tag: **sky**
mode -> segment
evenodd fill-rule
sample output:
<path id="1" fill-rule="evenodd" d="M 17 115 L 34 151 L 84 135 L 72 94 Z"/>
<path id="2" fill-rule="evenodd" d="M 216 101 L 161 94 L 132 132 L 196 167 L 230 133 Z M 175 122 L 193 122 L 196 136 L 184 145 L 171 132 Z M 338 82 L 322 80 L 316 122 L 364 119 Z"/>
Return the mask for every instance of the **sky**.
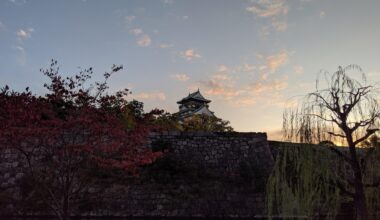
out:
<path id="1" fill-rule="evenodd" d="M 278 139 L 282 125 L 282 114 L 285 107 L 294 103 L 294 99 L 314 90 L 318 73 L 325 70 L 333 73 L 340 66 L 356 64 L 362 67 L 370 82 L 380 81 L 380 1 L 375 0 L 168 0 L 60 0 L 0 0 L 0 87 L 8 85 L 15 90 L 22 90 L 28 86 L 36 94 L 42 95 L 47 92 L 42 86 L 48 79 L 41 74 L 40 69 L 48 67 L 52 58 L 58 61 L 62 75 L 72 75 L 84 68 L 94 67 L 94 80 L 101 80 L 103 73 L 110 70 L 113 64 L 123 65 L 124 69 L 109 80 L 110 92 L 128 88 L 133 92 L 129 98 L 144 102 L 146 111 L 157 107 L 173 113 L 178 111 L 177 101 L 198 89 L 208 99 L 212 100 L 209 107 L 218 117 L 230 121 L 233 128 L 237 131 L 268 132 L 269 139 Z"/>

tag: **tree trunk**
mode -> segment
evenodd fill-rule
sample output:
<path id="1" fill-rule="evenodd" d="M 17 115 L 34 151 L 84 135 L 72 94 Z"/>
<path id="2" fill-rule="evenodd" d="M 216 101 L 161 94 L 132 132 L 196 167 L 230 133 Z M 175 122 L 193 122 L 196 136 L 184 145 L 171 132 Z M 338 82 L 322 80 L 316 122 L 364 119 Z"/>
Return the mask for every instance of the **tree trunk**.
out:
<path id="1" fill-rule="evenodd" d="M 63 204 L 63 220 L 69 220 L 70 216 L 69 207 L 69 200 L 67 195 L 64 195 Z"/>
<path id="2" fill-rule="evenodd" d="M 362 176 L 360 171 L 359 169 L 359 173 L 357 170 L 354 171 L 355 175 L 355 206 L 357 215 L 360 220 L 365 220 L 369 219 L 368 211 L 367 206 L 364 190 L 364 184 L 363 186 Z"/>
<path id="3" fill-rule="evenodd" d="M 368 207 L 367 209 L 366 199 L 363 182 L 361 169 L 356 152 L 356 147 L 352 139 L 352 135 L 349 135 L 347 139 L 349 147 L 351 158 L 351 166 L 353 170 L 354 174 L 354 182 L 355 194 L 354 201 L 357 217 L 358 219 L 363 220 L 368 220 L 369 218 Z"/>

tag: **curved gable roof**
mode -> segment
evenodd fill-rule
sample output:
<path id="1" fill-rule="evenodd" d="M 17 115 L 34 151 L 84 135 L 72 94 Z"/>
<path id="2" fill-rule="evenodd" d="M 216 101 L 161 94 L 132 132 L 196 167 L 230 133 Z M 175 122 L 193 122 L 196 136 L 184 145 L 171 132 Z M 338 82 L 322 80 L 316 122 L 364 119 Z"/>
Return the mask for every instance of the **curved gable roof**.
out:
<path id="1" fill-rule="evenodd" d="M 211 102 L 211 100 L 209 100 L 203 97 L 203 96 L 200 92 L 199 90 L 195 92 L 190 94 L 186 97 L 177 102 L 179 104 L 183 104 L 183 103 L 188 101 L 193 100 L 199 101 L 207 103 Z"/>

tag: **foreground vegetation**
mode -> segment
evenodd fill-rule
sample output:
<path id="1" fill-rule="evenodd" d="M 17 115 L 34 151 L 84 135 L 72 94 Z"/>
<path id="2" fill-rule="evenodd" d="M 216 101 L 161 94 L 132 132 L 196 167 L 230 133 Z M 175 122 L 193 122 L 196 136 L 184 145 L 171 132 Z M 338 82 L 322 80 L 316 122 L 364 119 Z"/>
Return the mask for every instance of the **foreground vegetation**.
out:
<path id="1" fill-rule="evenodd" d="M 271 216 L 306 216 L 320 218 L 334 219 L 338 215 L 344 215 L 350 217 L 355 216 L 354 203 L 354 199 L 346 189 L 353 191 L 352 183 L 348 182 L 353 179 L 353 173 L 343 160 L 330 150 L 328 146 L 323 145 L 305 144 L 299 144 L 280 142 L 272 142 L 271 146 L 276 148 L 277 153 L 275 166 L 268 180 L 267 189 L 267 200 L 268 214 Z M 366 163 L 364 173 L 364 182 L 372 182 L 380 178 L 379 167 L 380 169 L 380 143 L 376 135 L 374 136 L 369 144 L 370 148 L 361 148 L 358 152 L 361 158 L 366 157 Z M 365 191 L 366 195 L 366 203 L 368 207 L 370 219 L 377 219 L 380 208 L 380 187 L 375 185 L 368 184 Z M 348 149 L 342 148 L 337 148 L 346 154 Z"/>
<path id="2" fill-rule="evenodd" d="M 287 149 L 278 159 L 275 175 L 278 180 L 271 180 L 273 188 L 278 188 L 276 195 L 282 201 L 280 206 L 287 212 L 294 210 L 313 213 L 318 208 L 324 209 L 321 203 L 326 202 L 326 213 L 333 213 L 340 205 L 340 196 L 348 197 L 353 202 L 356 216 L 360 219 L 369 219 L 372 214 L 379 209 L 378 205 L 380 178 L 378 167 L 379 153 L 377 149 L 378 143 L 368 144 L 368 139 L 374 135 L 379 130 L 380 122 L 380 106 L 378 102 L 379 89 L 376 84 L 368 84 L 365 75 L 359 66 L 351 65 L 344 68 L 340 67 L 333 74 L 325 73 L 317 83 L 316 91 L 308 94 L 301 103 L 299 107 L 286 111 L 284 115 L 284 124 L 285 138 L 290 141 L 294 141 L 308 144 L 317 143 L 324 143 L 322 147 L 313 147 L 308 145 L 301 149 Z M 347 150 L 338 149 L 332 144 L 334 141 L 343 143 L 347 146 Z M 348 72 L 353 70 L 359 73 L 361 80 L 356 80 L 349 76 Z M 282 186 L 274 187 L 280 180 L 286 180 Z M 366 146 L 370 148 L 363 152 L 359 146 Z M 340 164 L 348 169 L 341 169 L 335 165 Z M 294 198 L 295 203 L 290 202 L 289 198 Z"/>
<path id="3" fill-rule="evenodd" d="M 40 96 L 34 95 L 28 88 L 21 92 L 13 91 L 7 85 L 0 90 L 0 151 L 9 150 L 23 156 L 16 161 L 23 164 L 21 172 L 24 176 L 14 185 L 0 188 L 0 203 L 4 208 L 10 203 L 19 204 L 15 208 L 22 213 L 39 210 L 43 213 L 54 213 L 59 219 L 66 220 L 74 212 L 89 204 L 89 200 L 103 191 L 111 184 L 118 183 L 127 186 L 131 178 L 139 175 L 141 168 L 153 162 L 162 155 L 163 151 L 153 151 L 144 147 L 149 132 L 167 130 L 192 131 L 196 130 L 213 131 L 232 131 L 229 122 L 215 117 L 197 116 L 189 119 L 183 123 L 179 123 L 176 116 L 161 110 L 155 109 L 147 113 L 144 112 L 143 103 L 135 100 L 127 102 L 126 98 L 131 92 L 127 89 L 109 95 L 107 81 L 115 73 L 119 71 L 124 67 L 114 65 L 109 72 L 104 73 L 104 82 L 90 82 L 93 72 L 92 68 L 86 69 L 71 77 L 63 77 L 59 70 L 58 61 L 52 60 L 50 67 L 40 71 L 50 80 L 44 86 L 48 91 L 47 95 Z M 14 199 L 12 188 L 21 187 L 21 195 Z"/>

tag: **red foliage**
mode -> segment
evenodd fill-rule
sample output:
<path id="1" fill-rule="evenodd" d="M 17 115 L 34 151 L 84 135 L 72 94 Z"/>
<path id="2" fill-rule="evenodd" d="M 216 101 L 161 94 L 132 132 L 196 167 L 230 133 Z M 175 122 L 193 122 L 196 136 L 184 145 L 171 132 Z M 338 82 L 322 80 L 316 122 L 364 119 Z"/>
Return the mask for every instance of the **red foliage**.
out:
<path id="1" fill-rule="evenodd" d="M 148 132 L 152 129 L 152 125 L 140 118 L 132 129 L 125 124 L 125 112 L 129 111 L 127 101 L 123 98 L 130 92 L 126 90 L 118 92 L 114 95 L 104 94 L 108 88 L 107 79 L 114 73 L 123 68 L 119 66 L 112 66 L 112 73 L 104 73 L 105 81 L 101 83 L 95 83 L 95 87 L 90 85 L 86 90 L 84 86 L 91 77 L 92 69 L 83 70 L 73 77 L 64 78 L 59 75 L 56 61 L 52 61 L 50 68 L 46 70 L 41 70 L 52 82 L 44 85 L 50 92 L 43 97 L 38 97 L 32 94 L 27 88 L 25 92 L 11 92 L 7 86 L 0 91 L 0 146 L 16 149 L 25 156 L 28 170 L 32 175 L 35 182 L 41 185 L 40 191 L 47 191 L 44 195 L 48 194 L 50 206 L 60 219 L 67 219 L 69 214 L 69 200 L 74 201 L 75 196 L 86 189 L 90 185 L 82 185 L 83 179 L 88 179 L 86 170 L 91 166 L 122 169 L 128 174 L 137 174 L 139 167 L 153 162 L 160 154 L 144 147 Z"/>

